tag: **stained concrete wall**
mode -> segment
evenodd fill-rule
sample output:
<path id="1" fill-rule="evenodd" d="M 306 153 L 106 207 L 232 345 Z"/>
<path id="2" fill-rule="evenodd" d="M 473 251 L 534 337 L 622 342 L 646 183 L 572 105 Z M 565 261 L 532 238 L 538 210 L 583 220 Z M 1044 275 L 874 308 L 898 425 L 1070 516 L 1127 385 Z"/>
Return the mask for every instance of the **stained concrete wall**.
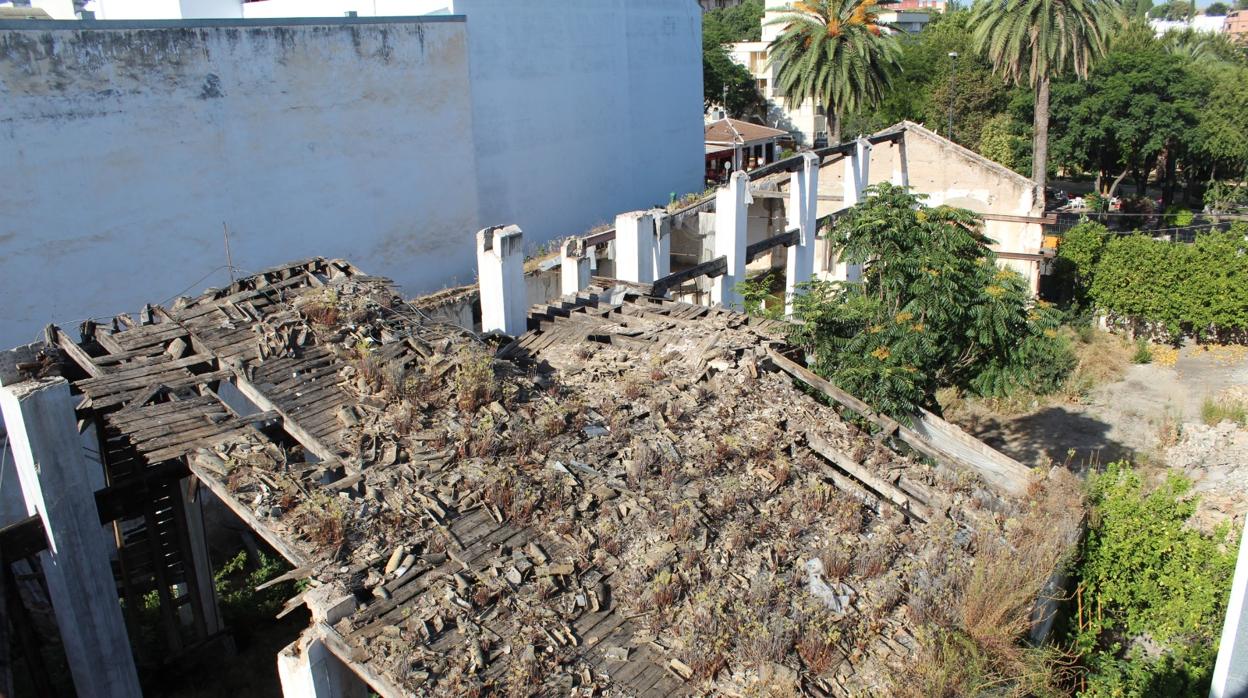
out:
<path id="1" fill-rule="evenodd" d="M 6 164 L 6 184 L 0 191 L 0 346 L 29 342 L 48 321 L 72 328 L 79 319 L 137 310 L 142 304 L 228 282 L 222 223 L 228 224 L 234 264 L 250 271 L 313 254 L 348 258 L 371 273 L 389 276 L 414 293 L 474 279 L 473 232 L 479 228 L 466 27 L 462 18 L 442 17 L 404 20 L 321 20 L 92 23 L 15 21 L 0 25 L 0 161 Z"/>
<path id="2" fill-rule="evenodd" d="M 1043 196 L 1031 180 L 950 141 L 917 124 L 905 123 L 904 165 L 911 189 L 926 197 L 925 203 L 932 206 L 946 204 L 985 214 L 1038 217 L 1043 216 Z M 1043 229 L 1039 224 L 997 221 L 984 221 L 984 233 L 996 243 L 990 247 L 997 252 L 1038 253 L 1042 245 Z M 869 184 L 894 181 L 900 172 L 903 147 L 896 144 L 883 143 L 873 147 L 870 161 Z M 845 168 L 843 160 L 821 167 L 819 181 L 819 195 L 827 197 L 842 197 Z M 1001 265 L 1014 269 L 1028 278 L 1034 289 L 1039 269 L 1034 262 L 1001 259 Z M 817 244 L 817 270 L 825 272 L 831 269 L 826 244 L 821 239 Z M 822 217 L 845 207 L 841 200 L 820 199 L 818 215 Z"/>

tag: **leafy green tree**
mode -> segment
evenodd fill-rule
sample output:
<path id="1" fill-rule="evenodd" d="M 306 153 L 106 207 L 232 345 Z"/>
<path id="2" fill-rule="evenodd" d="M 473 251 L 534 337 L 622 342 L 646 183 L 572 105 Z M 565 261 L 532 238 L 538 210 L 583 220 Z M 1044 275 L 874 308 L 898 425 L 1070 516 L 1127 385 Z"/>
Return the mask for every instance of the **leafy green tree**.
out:
<path id="1" fill-rule="evenodd" d="M 763 0 L 746 0 L 735 7 L 714 9 L 704 13 L 702 17 L 703 35 L 708 36 L 715 42 L 719 44 L 748 41 L 759 41 L 761 37 L 761 23 L 765 10 Z"/>
<path id="2" fill-rule="evenodd" d="M 982 155 L 1008 168 L 1015 169 L 1019 158 L 1019 153 L 1025 146 L 1024 139 L 1018 132 L 1017 124 L 1009 114 L 1003 113 L 995 116 L 986 122 L 982 130 L 977 150 Z"/>
<path id="3" fill-rule="evenodd" d="M 1148 487 L 1139 473 L 1125 463 L 1111 463 L 1103 473 L 1089 477 L 1091 511 L 1088 530 L 1074 576 L 1079 580 L 1076 603 L 1065 631 L 1088 672 L 1082 696 L 1203 696 L 1207 693 L 1235 561 L 1234 546 L 1224 527 L 1210 536 L 1187 525 L 1198 501 L 1190 496 L 1190 481 L 1172 472 L 1157 487 Z M 1143 640 L 1156 649 L 1148 653 L 1142 649 Z"/>
<path id="4" fill-rule="evenodd" d="M 761 21 L 764 11 L 763 0 L 747 0 L 737 7 L 714 9 L 703 14 L 703 63 L 704 109 L 725 102 L 725 88 L 727 88 L 726 110 L 730 116 L 763 118 L 766 114 L 766 103 L 748 69 L 732 60 L 726 48 L 727 44 L 744 41 L 758 41 L 761 37 Z"/>
<path id="5" fill-rule="evenodd" d="M 1102 180 L 1127 171 L 1135 177 L 1137 193 L 1143 196 L 1149 175 L 1165 152 L 1177 157 L 1191 145 L 1193 129 L 1197 126 L 1199 103 L 1206 91 L 1205 83 L 1188 70 L 1182 59 L 1169 53 L 1152 37 L 1144 47 L 1117 46 L 1106 55 L 1087 80 L 1060 82 L 1054 89 L 1054 121 L 1060 136 L 1054 141 L 1054 153 L 1058 161 L 1066 165 L 1099 172 Z"/>
<path id="6" fill-rule="evenodd" d="M 1224 16 L 1228 14 L 1229 8 L 1224 2 L 1214 2 L 1205 8 L 1204 14 L 1207 16 Z"/>
<path id="7" fill-rule="evenodd" d="M 827 238 L 842 262 L 863 265 L 861 282 L 844 283 L 814 282 L 797 301 L 794 312 L 800 321 L 792 338 L 811 353 L 813 369 L 883 412 L 904 420 L 920 406 L 938 410 L 934 395 L 939 387 L 956 386 L 981 395 L 1004 395 L 1019 389 L 1045 393 L 1058 388 L 1074 363 L 1069 347 L 1057 332 L 1058 314 L 1044 303 L 1033 303 L 1021 275 L 997 267 L 976 214 L 959 208 L 922 206 L 921 198 L 900 187 L 880 183 L 868 190 L 868 198 L 840 217 Z"/>
<path id="8" fill-rule="evenodd" d="M 777 86 L 789 104 L 795 106 L 809 100 L 822 109 L 831 122 L 830 140 L 839 143 L 842 117 L 858 109 L 878 104 L 886 93 L 898 69 L 899 48 L 895 37 L 886 31 L 887 25 L 881 23 L 875 8 L 892 4 L 898 0 L 810 0 L 789 5 L 772 23 L 785 25 L 784 30 L 770 45 L 770 61 L 778 66 Z"/>
<path id="9" fill-rule="evenodd" d="M 1242 179 L 1248 176 L 1248 116 L 1248 67 L 1225 63 L 1204 65 L 1200 70 L 1209 83 L 1208 95 L 1203 99 L 1198 115 L 1198 124 L 1194 135 L 1195 149 L 1209 167 L 1209 178 Z"/>
<path id="10" fill-rule="evenodd" d="M 1058 247 L 1055 263 L 1055 274 L 1059 285 L 1069 290 L 1071 303 L 1074 308 L 1086 308 L 1091 300 L 1089 294 L 1096 267 L 1109 237 L 1108 229 L 1100 223 L 1084 221 L 1065 232 Z"/>
<path id="11" fill-rule="evenodd" d="M 1053 79 L 1071 71 L 1081 79 L 1087 76 L 1094 60 L 1105 53 L 1108 35 L 1120 22 L 1120 7 L 1115 0 L 977 0 L 973 12 L 974 37 L 980 50 L 1009 82 L 1016 84 L 1025 82 L 1035 90 L 1033 149 L 1033 180 L 1040 185 L 1045 184 L 1047 175 L 1050 87 Z"/>

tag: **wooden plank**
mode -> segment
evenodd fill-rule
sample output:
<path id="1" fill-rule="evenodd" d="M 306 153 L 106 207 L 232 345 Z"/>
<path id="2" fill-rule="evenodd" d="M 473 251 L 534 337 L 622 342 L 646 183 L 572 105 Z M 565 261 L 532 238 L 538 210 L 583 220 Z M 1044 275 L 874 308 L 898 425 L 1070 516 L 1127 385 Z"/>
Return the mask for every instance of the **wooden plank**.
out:
<path id="1" fill-rule="evenodd" d="M 406 698 L 409 694 L 391 681 L 389 677 L 377 671 L 362 659 L 356 653 L 335 630 L 323 624 L 317 624 L 316 629 L 318 635 L 322 640 L 325 646 L 367 684 L 369 688 L 376 692 L 380 698 Z"/>
<path id="2" fill-rule="evenodd" d="M 747 246 L 746 255 L 746 260 L 747 264 L 770 251 L 772 249 L 779 246 L 790 247 L 798 243 L 800 230 L 796 228 Z"/>
<path id="3" fill-rule="evenodd" d="M 37 515 L 32 515 L 0 528 L 0 564 L 6 565 L 18 560 L 28 557 L 47 549 L 48 545 L 42 518 Z"/>
<path id="4" fill-rule="evenodd" d="M 161 380 L 165 386 L 171 389 L 201 385 L 229 378 L 233 375 L 232 371 L 226 370 L 219 370 L 198 374 L 185 373 L 186 375 L 175 379 L 171 378 Z M 133 397 L 136 390 L 132 389 L 123 392 L 106 395 L 93 399 L 93 407 L 97 409 L 123 404 Z"/>
<path id="5" fill-rule="evenodd" d="M 339 454 L 325 445 L 310 432 L 306 430 L 283 409 L 281 408 L 247 379 L 240 367 L 236 365 L 233 369 L 234 383 L 241 393 L 262 410 L 275 412 L 283 418 L 283 429 L 302 445 L 322 460 L 337 460 Z M 353 466 L 344 461 L 344 465 L 353 475 L 355 470 Z"/>
<path id="6" fill-rule="evenodd" d="M 875 412 L 869 405 L 839 388 L 830 382 L 806 368 L 799 365 L 781 354 L 772 347 L 768 347 L 768 356 L 780 368 L 792 376 L 817 388 L 833 400 L 851 409 L 870 421 L 886 429 L 896 429 L 896 421 Z"/>
<path id="7" fill-rule="evenodd" d="M 199 464 L 197 456 L 191 455 L 188 462 L 191 472 L 219 498 L 255 532 L 295 567 L 307 567 L 310 563 L 308 556 L 288 543 L 285 538 L 259 519 L 249 507 L 237 500 L 224 484 L 217 479 L 212 471 Z"/>
<path id="8" fill-rule="evenodd" d="M 78 365 L 92 377 L 100 377 L 106 374 L 87 353 L 54 325 L 48 325 L 45 331 L 46 334 L 50 335 L 55 339 L 55 343 Z"/>
<path id="9" fill-rule="evenodd" d="M 814 432 L 807 430 L 806 435 L 807 443 L 812 450 L 830 461 L 871 490 L 896 505 L 905 514 L 922 522 L 930 521 L 932 517 L 931 510 L 927 505 L 912 498 L 895 486 L 885 481 L 869 471 Z"/>
<path id="10" fill-rule="evenodd" d="M 676 273 L 670 274 L 654 282 L 648 295 L 663 296 L 673 287 L 678 286 L 683 283 L 704 276 L 713 278 L 727 274 L 727 256 L 721 256 L 714 259 Z"/>

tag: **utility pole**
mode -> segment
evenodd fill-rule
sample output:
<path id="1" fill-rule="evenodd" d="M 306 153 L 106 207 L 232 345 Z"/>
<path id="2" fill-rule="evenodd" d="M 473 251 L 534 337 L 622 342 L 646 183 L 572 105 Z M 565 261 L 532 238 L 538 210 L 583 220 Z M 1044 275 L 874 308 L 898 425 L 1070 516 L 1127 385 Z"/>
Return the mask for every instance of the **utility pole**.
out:
<path id="1" fill-rule="evenodd" d="M 957 60 L 960 55 L 956 52 L 951 52 L 947 55 L 951 58 L 951 69 L 950 92 L 948 114 L 947 137 L 951 142 L 954 138 L 953 129 L 956 89 L 956 70 Z"/>

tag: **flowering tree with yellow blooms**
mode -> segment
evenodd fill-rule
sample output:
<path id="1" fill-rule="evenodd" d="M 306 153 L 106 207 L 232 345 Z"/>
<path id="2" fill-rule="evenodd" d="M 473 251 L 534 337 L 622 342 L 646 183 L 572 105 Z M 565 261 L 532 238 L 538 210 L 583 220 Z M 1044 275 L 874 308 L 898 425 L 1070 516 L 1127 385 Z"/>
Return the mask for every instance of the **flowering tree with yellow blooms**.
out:
<path id="1" fill-rule="evenodd" d="M 842 262 L 863 265 L 859 282 L 813 282 L 797 301 L 794 340 L 809 351 L 815 371 L 882 411 L 904 421 L 920 406 L 939 411 L 934 393 L 950 385 L 977 395 L 1002 396 L 1021 390 L 1047 394 L 1059 388 L 1075 362 L 1068 341 L 1058 333 L 1060 314 L 1046 303 L 1033 300 L 1024 279 L 1015 272 L 999 268 L 977 215 L 961 208 L 923 206 L 921 196 L 887 183 L 868 188 L 868 197 L 839 218 L 826 236 Z"/>
<path id="2" fill-rule="evenodd" d="M 807 0 L 792 3 L 768 23 L 785 25 L 783 31 L 769 46 L 770 62 L 778 66 L 777 85 L 790 105 L 796 107 L 808 100 L 823 108 L 830 123 L 830 142 L 839 143 L 841 118 L 848 112 L 879 103 L 899 70 L 900 49 L 893 28 L 880 21 L 876 8 L 893 4 L 899 0 Z"/>

